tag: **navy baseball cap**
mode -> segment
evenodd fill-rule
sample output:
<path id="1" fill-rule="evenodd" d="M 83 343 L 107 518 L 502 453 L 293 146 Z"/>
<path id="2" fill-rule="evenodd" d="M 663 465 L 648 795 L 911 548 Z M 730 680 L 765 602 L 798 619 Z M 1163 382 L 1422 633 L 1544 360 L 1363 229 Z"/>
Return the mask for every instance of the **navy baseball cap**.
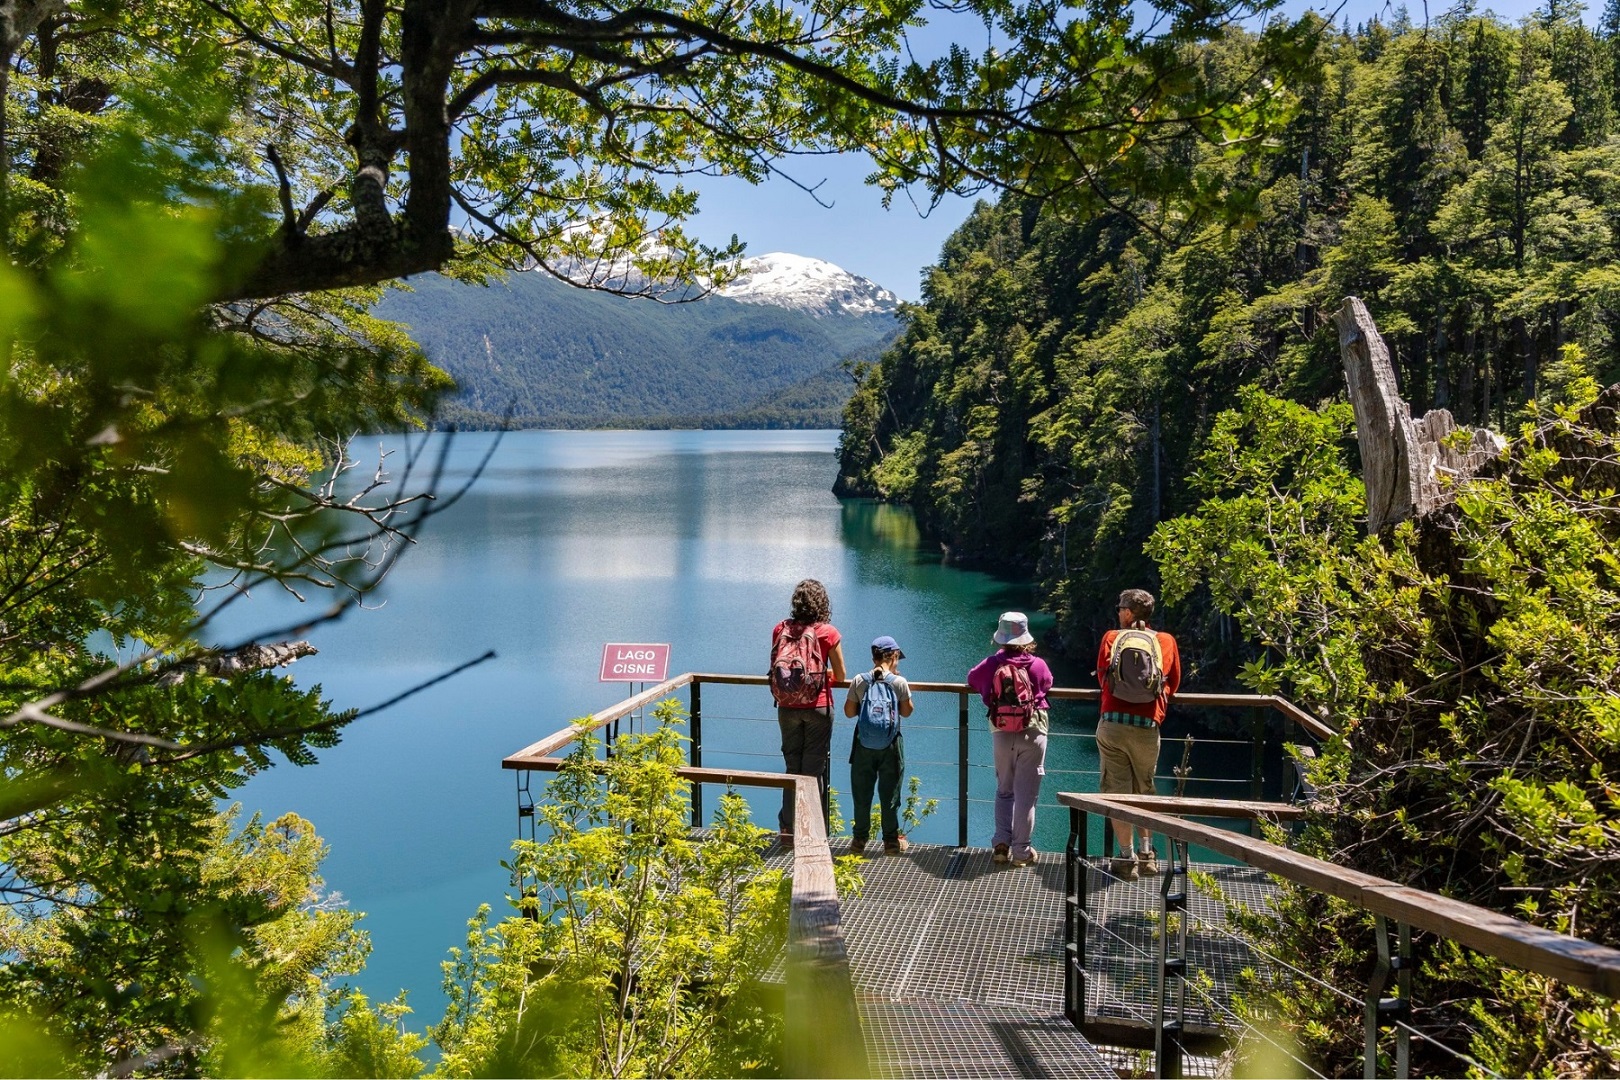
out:
<path id="1" fill-rule="evenodd" d="M 895 638 L 888 635 L 882 635 L 872 641 L 871 646 L 874 650 L 883 651 L 896 651 L 901 659 L 905 659 L 905 654 L 901 650 Z"/>

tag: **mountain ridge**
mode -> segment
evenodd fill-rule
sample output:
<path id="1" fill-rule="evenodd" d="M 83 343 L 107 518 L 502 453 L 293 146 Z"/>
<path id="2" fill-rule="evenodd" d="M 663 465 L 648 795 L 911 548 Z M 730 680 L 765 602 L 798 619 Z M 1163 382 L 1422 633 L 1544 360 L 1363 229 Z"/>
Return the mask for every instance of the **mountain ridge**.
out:
<path id="1" fill-rule="evenodd" d="M 872 281 L 827 261 L 785 252 L 771 252 L 742 260 L 746 269 L 742 277 L 718 290 L 720 295 L 739 302 L 766 304 L 806 311 L 817 317 L 841 314 L 857 316 L 898 313 L 899 301 L 895 294 Z"/>
<path id="2" fill-rule="evenodd" d="M 439 422 L 469 427 L 686 426 L 834 427 L 854 385 L 841 369 L 842 358 L 886 343 L 899 331 L 892 292 L 820 260 L 772 252 L 741 286 L 749 300 L 720 294 L 674 304 L 637 300 L 571 286 L 538 272 L 519 273 L 487 286 L 462 284 L 433 274 L 412 279 L 410 291 L 392 291 L 376 306 L 376 315 L 406 324 L 417 343 L 456 380 L 460 392 L 446 404 Z"/>

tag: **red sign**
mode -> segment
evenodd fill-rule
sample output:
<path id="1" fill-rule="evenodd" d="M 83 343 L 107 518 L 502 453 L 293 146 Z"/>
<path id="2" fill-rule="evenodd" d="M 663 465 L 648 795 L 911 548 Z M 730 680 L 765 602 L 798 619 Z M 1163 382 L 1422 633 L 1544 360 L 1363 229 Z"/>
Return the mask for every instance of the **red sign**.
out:
<path id="1" fill-rule="evenodd" d="M 662 682 L 667 678 L 670 644 L 659 644 L 607 643 L 604 649 L 599 682 Z"/>

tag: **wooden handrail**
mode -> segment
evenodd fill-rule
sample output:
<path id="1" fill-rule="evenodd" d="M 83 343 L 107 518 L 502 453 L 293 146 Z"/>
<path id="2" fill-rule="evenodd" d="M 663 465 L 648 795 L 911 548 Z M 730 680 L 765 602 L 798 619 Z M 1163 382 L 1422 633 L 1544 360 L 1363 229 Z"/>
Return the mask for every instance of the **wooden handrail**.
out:
<path id="1" fill-rule="evenodd" d="M 1192 707 L 1231 708 L 1261 708 L 1276 711 L 1289 721 L 1298 724 L 1318 739 L 1329 739 L 1339 734 L 1335 729 L 1288 700 L 1275 695 L 1204 693 L 1177 694 L 1171 703 Z M 768 685 L 768 676 L 708 673 L 690 673 L 680 677 L 697 684 L 710 683 L 734 685 Z M 1101 702 L 1101 690 L 1096 688 L 1053 687 L 1047 691 L 1049 699 Z M 907 684 L 913 692 L 934 693 L 976 693 L 963 682 L 933 682 L 911 681 Z M 834 688 L 847 687 L 848 681 L 833 683 Z"/>
<path id="2" fill-rule="evenodd" d="M 1268 817 L 1280 820 L 1295 820 L 1304 818 L 1308 808 L 1296 804 L 1227 799 L 1111 794 L 1109 798 L 1114 803 L 1156 811 L 1168 808 L 1169 812 L 1183 816 L 1254 819 Z"/>
<path id="3" fill-rule="evenodd" d="M 857 1013 L 818 784 L 814 778 L 779 773 L 683 767 L 676 772 L 697 784 L 715 783 L 794 790 L 795 805 L 795 852 L 788 941 L 787 1010 L 797 1020 L 786 1025 L 785 1062 L 789 1075 L 818 1076 L 866 1075 L 868 1064 Z M 502 760 L 503 769 L 555 771 L 563 762 L 555 755 L 585 733 L 593 732 L 661 700 L 683 687 L 709 684 L 767 686 L 768 676 L 689 672 L 677 675 L 547 736 Z M 1337 732 L 1291 703 L 1271 695 L 1183 694 L 1174 699 L 1185 706 L 1271 708 L 1319 738 L 1331 738 Z M 1197 804 L 1209 815 L 1258 815 L 1268 805 L 1198 800 L 1182 802 L 1183 810 Z M 913 692 L 961 695 L 974 693 L 965 683 L 911 682 Z M 1101 701 L 1100 689 L 1053 687 L 1047 695 L 1060 700 Z M 1120 811 L 1143 812 L 1121 801 Z M 827 1032 L 843 1032 L 844 1038 L 824 1038 Z"/>
<path id="4" fill-rule="evenodd" d="M 1161 796 L 1122 796 L 1061 792 L 1057 797 L 1060 804 L 1158 832 L 1220 853 L 1290 881 L 1351 902 L 1368 911 L 1441 936 L 1515 966 L 1611 997 L 1620 996 L 1620 950 L 1541 928 L 1491 910 L 1352 870 L 1257 839 L 1180 818 L 1179 813 L 1218 816 L 1208 805 L 1192 810 L 1190 801 Z M 1287 804 L 1247 804 L 1251 811 L 1283 817 L 1297 816 L 1298 809 Z"/>
<path id="5" fill-rule="evenodd" d="M 505 769 L 528 769 L 546 767 L 534 763 L 546 759 L 575 740 L 580 733 L 594 731 L 639 709 L 656 702 L 694 681 L 695 676 L 689 672 L 676 676 L 592 715 L 583 723 L 562 728 L 504 759 L 501 766 Z"/>
<path id="6" fill-rule="evenodd" d="M 818 781 L 812 777 L 792 774 L 682 767 L 675 772 L 694 782 L 794 790 L 795 802 L 794 860 L 789 912 L 784 1057 L 785 1075 L 812 1077 L 868 1076 L 870 1072 L 853 986 Z M 513 755 L 503 767 L 551 771 L 561 769 L 565 759 L 552 756 L 524 757 Z"/>

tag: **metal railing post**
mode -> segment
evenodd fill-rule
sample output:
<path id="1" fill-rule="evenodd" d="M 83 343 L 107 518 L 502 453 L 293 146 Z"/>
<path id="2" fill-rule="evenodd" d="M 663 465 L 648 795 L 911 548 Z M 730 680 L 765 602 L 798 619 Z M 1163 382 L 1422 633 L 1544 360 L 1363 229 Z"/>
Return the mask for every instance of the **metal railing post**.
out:
<path id="1" fill-rule="evenodd" d="M 702 766 L 702 729 L 701 684 L 695 680 L 690 685 L 690 726 L 691 738 L 689 746 L 689 764 L 694 768 Z M 692 813 L 692 828 L 702 829 L 704 821 L 703 784 L 695 783 L 691 787 Z"/>
<path id="2" fill-rule="evenodd" d="M 1267 713 L 1264 709 L 1256 708 L 1251 711 L 1251 731 L 1252 747 L 1251 770 L 1251 798 L 1256 801 L 1264 800 L 1264 773 Z"/>
<path id="3" fill-rule="evenodd" d="M 1089 886 L 1087 869 L 1089 816 L 1084 810 L 1070 808 L 1070 834 L 1066 849 L 1065 890 L 1065 1016 L 1078 1028 L 1084 1021 L 1086 1002 L 1086 942 L 1089 908 Z"/>
<path id="4" fill-rule="evenodd" d="M 1162 878 L 1156 985 L 1155 1024 L 1155 1076 L 1178 1079 L 1183 1076 L 1184 1052 L 1182 1037 L 1185 1029 L 1187 916 L 1187 876 L 1189 847 L 1186 842 L 1169 838 L 1169 864 Z M 1169 995 L 1173 988 L 1175 996 L 1174 1017 L 1170 1017 Z M 1174 931 L 1171 925 L 1172 917 L 1175 921 Z"/>
<path id="5" fill-rule="evenodd" d="M 537 843 L 537 811 L 531 788 L 532 770 L 516 771 L 518 815 L 518 840 Z M 516 886 L 518 890 L 520 913 L 531 920 L 539 921 L 538 882 L 531 887 L 529 876 L 517 868 L 523 865 L 520 860 L 514 859 L 513 866 L 517 876 Z"/>
<path id="6" fill-rule="evenodd" d="M 958 800 L 958 847 L 968 847 L 969 829 L 968 821 L 969 775 L 969 692 L 964 690 L 959 693 L 959 767 Z"/>
<path id="7" fill-rule="evenodd" d="M 1410 1075 L 1410 1033 L 1403 1021 L 1410 1011 L 1412 955 L 1410 925 L 1398 922 L 1393 942 L 1388 920 L 1382 915 L 1376 915 L 1374 928 L 1377 948 L 1377 961 L 1369 983 L 1365 1011 L 1365 1046 L 1364 1077 L 1375 1080 L 1378 1074 L 1378 1046 L 1380 1025 L 1385 1022 L 1395 1022 L 1397 1033 L 1395 1075 L 1403 1080 Z M 1385 997 L 1384 992 L 1390 988 L 1393 975 L 1395 996 Z"/>

